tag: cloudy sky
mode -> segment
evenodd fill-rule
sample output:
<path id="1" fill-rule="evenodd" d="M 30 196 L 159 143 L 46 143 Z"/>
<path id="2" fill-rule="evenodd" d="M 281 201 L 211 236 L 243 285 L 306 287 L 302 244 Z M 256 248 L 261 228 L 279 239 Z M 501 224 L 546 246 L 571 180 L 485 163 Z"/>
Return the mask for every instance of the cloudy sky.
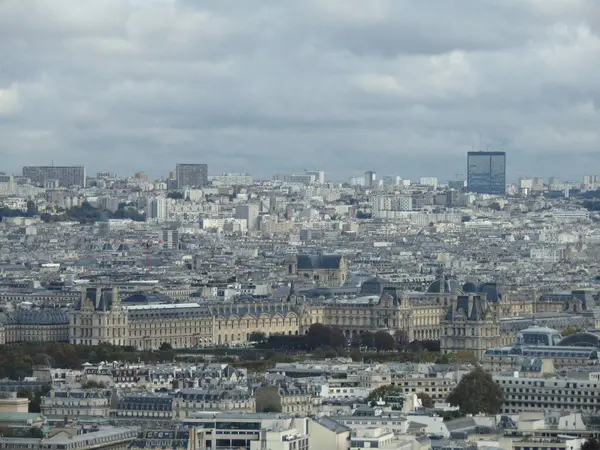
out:
<path id="1" fill-rule="evenodd" d="M 143 169 L 156 176 L 165 174 L 178 162 L 207 162 L 211 173 L 247 171 L 261 178 L 277 172 L 301 172 L 304 168 L 325 170 L 329 178 L 343 179 L 369 170 L 411 178 L 434 175 L 446 180 L 466 171 L 466 151 L 479 148 L 481 134 L 484 147 L 505 149 L 508 153 L 509 180 L 525 175 L 558 176 L 578 181 L 583 173 L 600 173 L 600 0 L 38 0 L 0 0 L 0 170 L 18 173 L 24 164 L 86 164 L 90 173 L 108 169 L 124 175 Z"/>

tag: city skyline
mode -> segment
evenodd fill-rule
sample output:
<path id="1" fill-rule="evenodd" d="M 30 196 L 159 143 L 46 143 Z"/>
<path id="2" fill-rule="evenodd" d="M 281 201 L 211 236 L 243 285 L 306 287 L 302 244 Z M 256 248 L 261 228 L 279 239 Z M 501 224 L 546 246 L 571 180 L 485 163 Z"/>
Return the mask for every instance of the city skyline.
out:
<path id="1" fill-rule="evenodd" d="M 267 1 L 245 5 L 224 1 L 203 1 L 201 10 L 190 2 L 154 2 L 89 1 L 84 8 L 74 8 L 72 2 L 58 1 L 32 8 L 17 0 L 3 1 L 0 11 L 0 50 L 5 68 L 0 75 L 0 153 L 8 163 L 2 170 L 17 172 L 20 167 L 42 160 L 68 166 L 72 161 L 101 172 L 114 161 L 127 172 L 142 169 L 156 176 L 172 160 L 207 163 L 214 172 L 248 171 L 264 178 L 275 172 L 293 172 L 306 165 L 316 166 L 335 176 L 390 167 L 407 178 L 465 171 L 464 153 L 475 148 L 503 149 L 512 155 L 507 170 L 510 179 L 534 173 L 543 176 L 558 175 L 572 180 L 593 165 L 600 143 L 597 131 L 598 71 L 598 3 L 591 0 L 572 2 L 504 2 L 464 0 L 459 8 L 443 1 L 417 4 L 380 0 L 369 2 L 331 0 L 284 5 Z"/>
<path id="2" fill-rule="evenodd" d="M 162 173 L 152 174 L 140 168 L 136 168 L 130 173 L 119 173 L 111 169 L 101 171 L 90 169 L 82 165 L 30 165 L 22 166 L 20 170 L 15 173 L 5 171 L 0 173 L 10 175 L 27 177 L 25 171 L 38 170 L 48 170 L 52 171 L 66 169 L 81 170 L 89 180 L 99 176 L 105 176 L 110 173 L 119 178 L 136 178 L 142 174 L 150 180 L 168 180 L 170 176 L 174 176 L 173 180 L 177 180 L 178 167 L 202 167 L 201 182 L 197 183 L 182 182 L 174 184 L 170 189 L 180 189 L 192 186 L 200 187 L 212 178 L 225 175 L 247 175 L 256 180 L 268 181 L 272 180 L 287 181 L 287 177 L 321 174 L 321 178 L 318 182 L 322 184 L 326 182 L 341 183 L 362 179 L 367 185 L 367 175 L 371 174 L 374 180 L 381 180 L 392 177 L 398 177 L 416 184 L 429 177 L 435 179 L 436 183 L 445 184 L 460 181 L 469 182 L 469 160 L 471 156 L 480 154 L 484 155 L 497 154 L 503 154 L 503 177 L 505 186 L 516 185 L 523 179 L 540 179 L 546 181 L 555 179 L 565 183 L 578 184 L 587 177 L 598 177 L 593 170 L 580 173 L 571 179 L 555 174 L 547 176 L 542 176 L 538 173 L 521 174 L 518 176 L 505 170 L 509 165 L 505 157 L 507 153 L 499 150 L 485 151 L 470 151 L 465 154 L 466 171 L 462 172 L 453 172 L 449 169 L 441 176 L 436 176 L 429 173 L 423 173 L 415 177 L 406 177 L 398 173 L 369 169 L 362 173 L 357 171 L 345 174 L 338 178 L 330 178 L 330 173 L 319 168 L 306 169 L 297 167 L 294 171 L 285 174 L 281 172 L 275 172 L 262 177 L 247 171 L 238 172 L 225 170 L 221 172 L 211 171 L 207 164 L 198 162 L 192 163 L 176 163 L 173 168 L 164 168 Z M 56 176 L 46 177 L 49 181 L 53 181 Z M 43 181 L 36 180 L 43 185 Z"/>

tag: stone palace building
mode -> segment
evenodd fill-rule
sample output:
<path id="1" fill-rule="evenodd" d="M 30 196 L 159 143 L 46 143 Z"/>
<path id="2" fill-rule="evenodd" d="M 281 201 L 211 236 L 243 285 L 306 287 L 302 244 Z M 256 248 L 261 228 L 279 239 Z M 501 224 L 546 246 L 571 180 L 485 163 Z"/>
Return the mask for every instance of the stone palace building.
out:
<path id="1" fill-rule="evenodd" d="M 460 285 L 457 281 L 442 276 L 430 285 L 426 292 L 408 292 L 392 286 L 384 280 L 375 278 L 365 282 L 359 297 L 309 300 L 290 294 L 289 298 L 222 303 L 184 302 L 177 303 L 167 296 L 151 292 L 133 294 L 121 299 L 117 288 L 84 288 L 70 309 L 42 309 L 20 310 L 0 315 L 0 343 L 31 341 L 67 341 L 74 344 L 96 345 L 102 342 L 148 350 L 157 349 L 165 342 L 176 348 L 192 348 L 243 343 L 248 341 L 252 333 L 296 335 L 305 333 L 312 323 L 320 323 L 340 328 L 350 342 L 364 332 L 386 331 L 405 341 L 440 341 L 442 351 L 470 350 L 480 357 L 487 348 L 510 344 L 520 328 L 528 325 L 534 311 L 539 312 L 540 305 L 551 314 L 557 313 L 570 324 L 573 317 L 586 317 L 590 302 L 583 294 L 575 293 L 567 297 L 545 299 L 537 294 L 522 296 L 510 295 L 494 283 Z"/>

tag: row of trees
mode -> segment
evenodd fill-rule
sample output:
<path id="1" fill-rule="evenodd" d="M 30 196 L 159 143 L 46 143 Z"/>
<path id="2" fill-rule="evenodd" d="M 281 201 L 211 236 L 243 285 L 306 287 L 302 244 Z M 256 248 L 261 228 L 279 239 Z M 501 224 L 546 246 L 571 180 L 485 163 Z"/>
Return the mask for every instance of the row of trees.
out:
<path id="1" fill-rule="evenodd" d="M 447 401 L 453 406 L 459 406 L 461 415 L 482 413 L 489 414 L 498 414 L 501 410 L 504 399 L 502 390 L 494 381 L 491 374 L 485 371 L 478 365 L 474 370 L 464 376 L 448 397 Z M 387 385 L 373 390 L 367 398 L 367 403 L 373 406 L 382 403 L 395 409 L 402 409 L 404 395 L 402 387 Z M 434 406 L 434 400 L 427 393 L 420 393 L 416 395 L 421 401 L 424 407 L 430 407 Z"/>
<path id="2" fill-rule="evenodd" d="M 0 207 L 0 222 L 6 217 L 33 217 L 39 215 L 42 221 L 47 222 L 78 221 L 81 223 L 92 223 L 100 221 L 105 221 L 109 219 L 130 219 L 136 221 L 145 221 L 146 217 L 135 208 L 125 203 L 119 204 L 118 208 L 115 212 L 101 208 L 97 208 L 86 202 L 80 205 L 55 214 L 47 213 L 39 214 L 37 207 L 33 201 L 27 201 L 27 211 L 5 207 Z"/>
<path id="3" fill-rule="evenodd" d="M 400 340 L 399 336 L 393 336 L 385 331 L 379 331 L 375 333 L 367 332 L 356 335 L 349 341 L 340 328 L 317 323 L 311 325 L 305 336 L 299 336 L 275 335 L 267 338 L 264 332 L 255 332 L 250 335 L 250 341 L 258 342 L 260 347 L 265 348 L 283 348 L 291 350 L 307 350 L 311 351 L 321 348 L 343 349 L 349 347 L 357 348 L 362 347 L 373 348 L 379 351 L 391 351 L 396 349 Z"/>
<path id="4" fill-rule="evenodd" d="M 25 211 L 18 209 L 12 209 L 8 207 L 4 206 L 0 207 L 0 222 L 6 217 L 33 217 L 38 215 L 38 209 L 33 201 L 29 200 L 27 203 L 27 207 Z"/>
<path id="5" fill-rule="evenodd" d="M 11 344 L 0 346 L 0 378 L 7 378 L 19 380 L 32 375 L 33 367 L 37 365 L 50 365 L 54 367 L 77 369 L 85 362 L 96 363 L 104 361 L 121 361 L 136 362 L 140 360 L 151 363 L 163 361 L 174 360 L 175 354 L 172 349 L 166 348 L 158 352 L 146 351 L 137 351 L 132 347 L 120 347 L 105 343 L 95 346 L 74 345 L 67 343 L 31 343 Z"/>
<path id="6" fill-rule="evenodd" d="M 44 213 L 40 215 L 41 219 L 45 222 L 78 221 L 81 223 L 94 223 L 100 221 L 105 221 L 109 219 L 129 219 L 140 222 L 145 220 L 145 214 L 140 213 L 137 209 L 125 203 L 119 204 L 118 209 L 113 212 L 109 210 L 101 208 L 97 208 L 84 201 L 81 205 L 68 209 L 61 213 L 55 214 Z"/>

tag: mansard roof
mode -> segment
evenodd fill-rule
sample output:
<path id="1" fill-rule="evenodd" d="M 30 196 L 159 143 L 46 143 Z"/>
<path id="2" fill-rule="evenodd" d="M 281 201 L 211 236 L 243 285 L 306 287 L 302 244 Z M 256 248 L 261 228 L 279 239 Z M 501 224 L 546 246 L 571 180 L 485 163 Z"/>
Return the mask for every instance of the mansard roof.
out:
<path id="1" fill-rule="evenodd" d="M 297 270 L 317 270 L 322 269 L 335 270 L 340 269 L 343 257 L 339 255 L 323 255 L 320 254 L 316 255 L 297 255 Z"/>
<path id="2" fill-rule="evenodd" d="M 496 303 L 501 299 L 505 292 L 504 286 L 494 282 L 484 283 L 476 283 L 468 282 L 463 285 L 462 290 L 466 293 L 476 293 L 485 294 L 489 302 Z"/>
<path id="3" fill-rule="evenodd" d="M 166 304 L 173 303 L 173 299 L 170 297 L 160 293 L 154 292 L 138 292 L 128 297 L 122 301 L 122 305 L 148 304 Z"/>
<path id="4" fill-rule="evenodd" d="M 470 295 L 468 296 L 464 295 L 458 297 L 455 303 L 453 303 L 446 315 L 445 320 L 450 321 L 458 319 L 465 319 L 469 321 L 481 321 L 485 320 L 489 309 L 489 304 L 484 296 L 476 295 Z"/>
<path id="5" fill-rule="evenodd" d="M 22 309 L 5 315 L 6 324 L 25 325 L 56 325 L 67 324 L 69 323 L 67 311 L 56 308 L 45 308 L 41 309 L 36 309 L 28 310 Z"/>

